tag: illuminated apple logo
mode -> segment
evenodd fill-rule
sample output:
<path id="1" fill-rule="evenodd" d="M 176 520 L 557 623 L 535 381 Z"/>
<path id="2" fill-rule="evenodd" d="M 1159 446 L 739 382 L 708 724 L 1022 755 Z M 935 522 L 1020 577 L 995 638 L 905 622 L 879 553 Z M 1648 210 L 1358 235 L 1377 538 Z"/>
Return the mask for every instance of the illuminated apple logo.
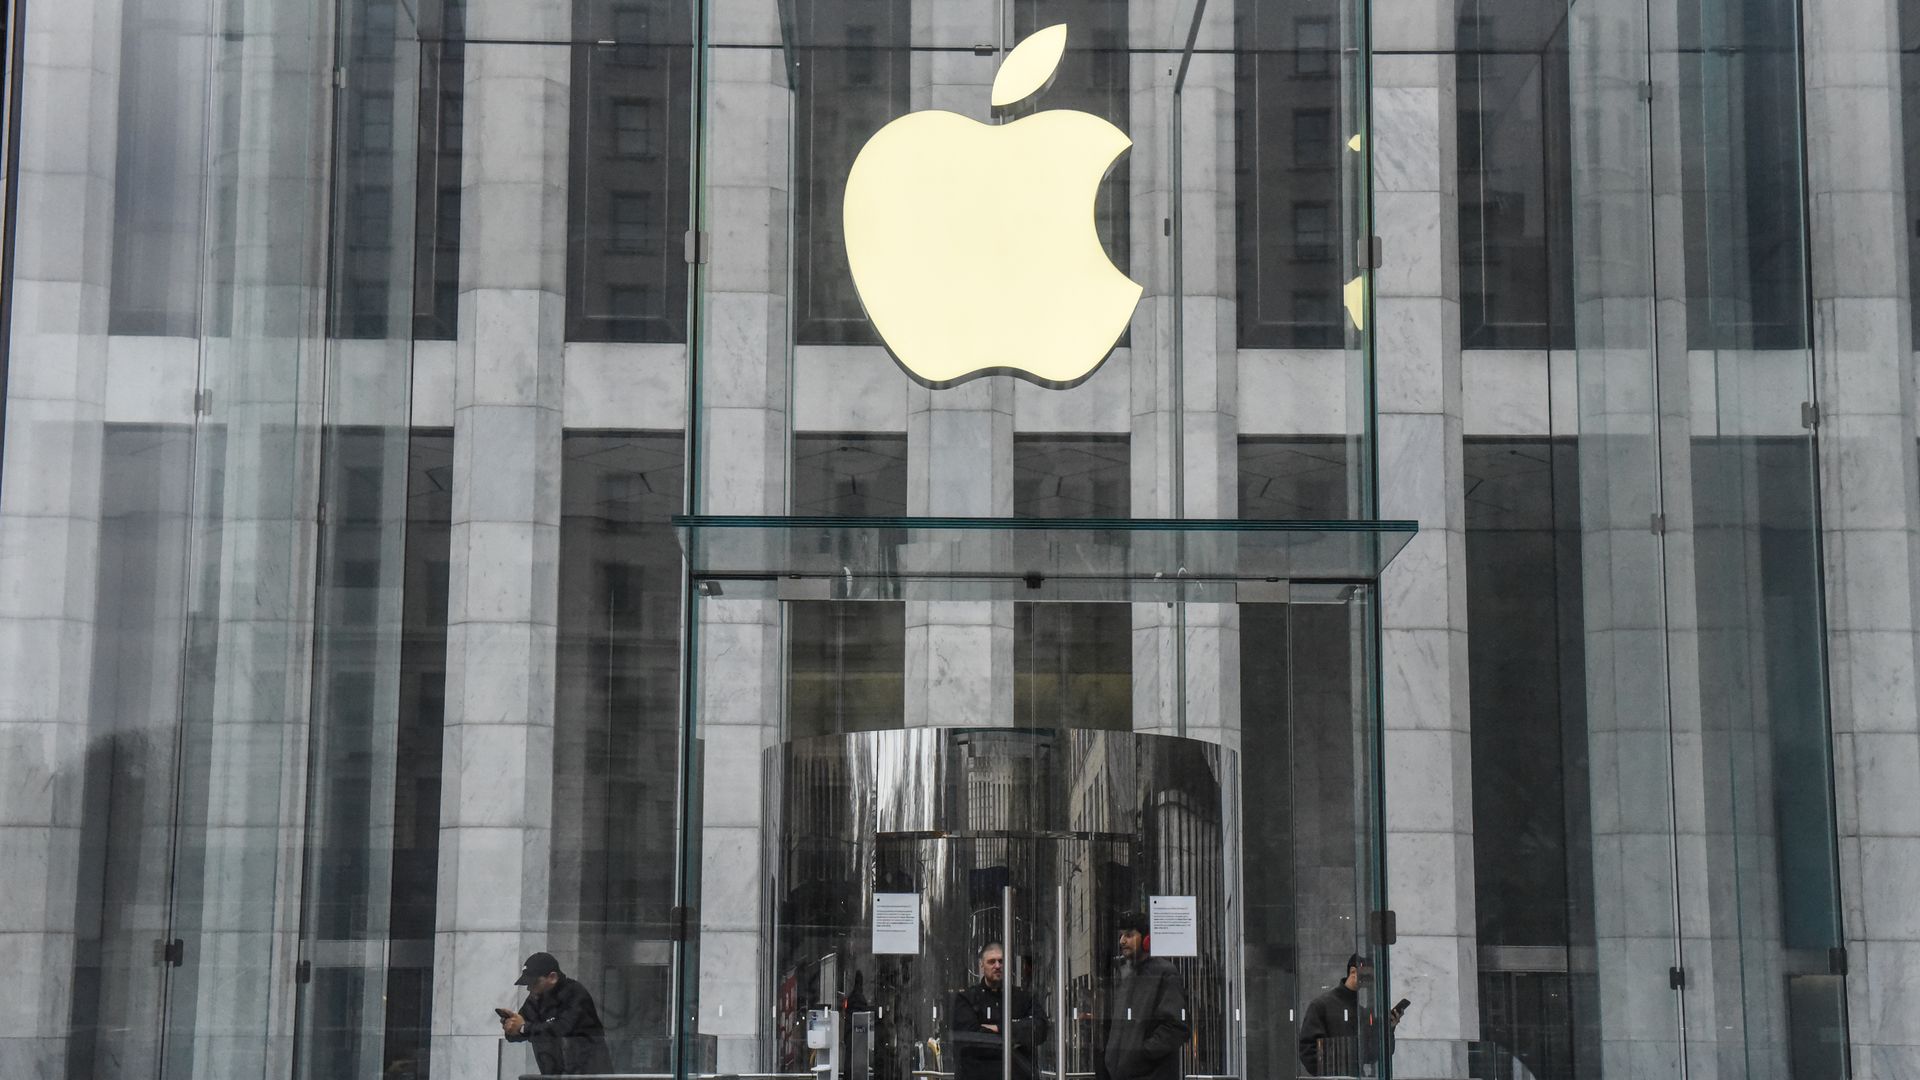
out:
<path id="1" fill-rule="evenodd" d="M 993 126 L 948 111 L 922 111 L 897 118 L 871 137 L 852 165 L 844 198 L 845 239 L 853 278 L 867 313 L 895 358 L 910 375 L 938 389 L 981 374 L 1011 373 L 1051 387 L 1070 387 L 1088 378 L 1110 353 L 1130 320 L 1143 289 L 1111 263 L 1097 235 L 1094 210 L 1099 184 L 1132 141 L 1112 123 L 1085 112 L 1052 109 Z M 1063 56 L 1068 28 L 1062 23 L 1035 32 L 1008 54 L 992 85 L 991 104 L 997 108 L 1018 104 L 1045 88 Z"/>

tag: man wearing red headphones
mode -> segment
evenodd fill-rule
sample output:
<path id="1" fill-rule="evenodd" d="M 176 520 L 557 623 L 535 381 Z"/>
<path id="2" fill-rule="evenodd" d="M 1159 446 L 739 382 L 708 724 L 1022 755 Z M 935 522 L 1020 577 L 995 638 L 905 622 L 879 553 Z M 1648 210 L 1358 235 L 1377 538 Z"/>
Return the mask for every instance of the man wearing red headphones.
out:
<path id="1" fill-rule="evenodd" d="M 1143 912 L 1128 911 L 1117 919 L 1121 955 L 1108 1017 L 1108 1030 L 1100 1072 L 1101 1080 L 1180 1080 L 1179 1051 L 1188 1039 L 1187 999 L 1180 973 L 1168 960 L 1149 956 L 1147 934 L 1150 926 Z"/>

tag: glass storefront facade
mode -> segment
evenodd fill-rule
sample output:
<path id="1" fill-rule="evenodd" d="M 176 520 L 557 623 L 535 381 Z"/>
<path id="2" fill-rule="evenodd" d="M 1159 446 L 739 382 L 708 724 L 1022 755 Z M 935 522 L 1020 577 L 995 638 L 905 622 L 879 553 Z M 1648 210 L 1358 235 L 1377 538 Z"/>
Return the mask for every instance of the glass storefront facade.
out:
<path id="1" fill-rule="evenodd" d="M 500 1029 L 526 956 L 545 951 L 593 996 L 612 1073 L 661 1080 L 1226 1080 L 1327 1075 L 1466 1080 L 1907 1076 L 1920 1069 L 1912 887 L 1920 866 L 1920 496 L 1911 273 L 1915 14 L 1903 0 L 1406 0 L 9 0 L 6 134 L 4 456 L 0 461 L 0 950 L 44 992 L 0 1038 L 0 1076 L 516 1078 L 552 1064 Z M 1023 124 L 1120 131 L 1127 144 L 1064 215 L 1140 292 L 1102 364 L 1060 379 L 1017 374 L 1089 344 L 1045 312 L 1092 306 L 1093 285 L 1046 276 L 1055 212 L 1009 204 L 945 234 L 960 175 L 1039 194 L 1058 177 L 1020 157 L 982 167 Z M 1000 342 L 977 377 L 927 377 L 885 306 L 903 279 L 939 281 L 921 309 Z M 862 270 L 876 202 L 847 196 L 857 159 L 906 212 L 886 227 L 967 238 L 997 274 L 906 263 Z M 990 105 L 1016 47 L 1065 23 L 1065 52 L 1026 98 Z M 862 157 L 883 127 L 956 123 L 909 161 Z M 956 1017 L 1004 989 L 1011 1041 Z M 1128 960 L 1135 913 L 1150 922 L 1149 961 Z"/>

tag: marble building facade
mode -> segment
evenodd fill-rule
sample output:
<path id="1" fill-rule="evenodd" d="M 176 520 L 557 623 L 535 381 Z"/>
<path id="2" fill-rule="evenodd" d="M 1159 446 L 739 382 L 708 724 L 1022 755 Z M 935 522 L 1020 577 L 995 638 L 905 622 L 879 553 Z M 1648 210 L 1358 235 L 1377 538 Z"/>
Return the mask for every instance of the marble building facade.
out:
<path id="1" fill-rule="evenodd" d="M 1384 994 L 1417 1002 L 1395 1033 L 1392 1074 L 1411 1077 L 1920 1076 L 1920 917 L 1920 480 L 1909 181 L 1920 181 L 1919 10 L 1901 0 L 1513 4 L 1498 0 L 803 2 L 14 0 L 0 559 L 0 842 L 7 884 L 0 952 L 46 977 L 47 1005 L 0 1035 L 0 1076 L 511 1076 L 532 1068 L 492 1020 L 525 953 L 550 948 L 600 995 L 620 1068 L 692 1075 L 768 1072 L 785 970 L 767 943 L 770 749 L 873 728 L 1066 726 L 1180 736 L 1243 752 L 1248 776 L 1283 776 L 1294 856 L 1272 932 L 1252 897 L 1245 960 L 1280 986 L 1242 1036 L 1244 1074 L 1293 1075 L 1292 1018 L 1356 950 L 1375 958 Z M 903 111 L 945 108 L 983 121 L 996 64 L 1027 32 L 1062 20 L 1078 33 L 1047 100 L 1111 118 L 1134 142 L 1104 184 L 1095 227 L 1145 295 L 1113 357 L 1070 391 L 1000 375 L 933 390 L 904 374 L 865 322 L 841 263 L 837 183 L 866 133 Z M 1356 603 L 885 601 L 687 595 L 672 513 L 1416 522 L 1420 531 Z M 1396 929 L 1368 932 L 1370 864 Z"/>

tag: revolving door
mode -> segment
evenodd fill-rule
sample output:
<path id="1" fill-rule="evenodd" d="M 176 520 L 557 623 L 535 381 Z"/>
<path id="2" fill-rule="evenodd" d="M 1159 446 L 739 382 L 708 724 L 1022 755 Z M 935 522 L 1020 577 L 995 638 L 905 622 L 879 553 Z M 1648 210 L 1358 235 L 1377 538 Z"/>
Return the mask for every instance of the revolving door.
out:
<path id="1" fill-rule="evenodd" d="M 837 1002 L 845 1018 L 844 1074 L 894 1080 L 952 1075 L 966 1050 L 953 1022 L 956 994 L 981 984 L 980 957 L 989 945 L 1002 945 L 1007 981 L 1030 1006 L 1038 1023 L 1016 1043 L 1019 1075 L 1096 1075 L 1104 1020 L 1115 1012 L 1109 997 L 1121 913 L 1165 908 L 1182 922 L 1153 953 L 1178 958 L 1184 993 L 1188 1074 L 1227 1075 L 1234 1069 L 1231 1011 L 1240 1000 L 1236 898 L 1227 853 L 1238 849 L 1236 754 L 1193 738 L 1117 732 L 928 728 L 809 739 L 769 750 L 769 771 L 781 781 L 767 875 L 776 895 L 773 923 L 779 1072 L 808 1071 L 803 1001 Z M 875 930 L 893 915 L 900 931 Z"/>
<path id="2" fill-rule="evenodd" d="M 679 936 L 675 952 L 676 1026 L 670 1058 L 646 1065 L 676 1074 L 782 1080 L 1140 1080 L 1146 1073 L 1119 1068 L 1143 970 L 1161 980 L 1150 1008 L 1172 1000 L 1177 1042 L 1153 1059 L 1185 1079 L 1390 1074 L 1384 1031 L 1360 1028 L 1347 1070 L 1303 1068 L 1296 1045 L 1307 1004 L 1342 979 L 1355 953 L 1375 968 L 1359 1008 L 1383 1014 L 1393 924 L 1383 892 L 1373 582 L 1412 527 L 1366 523 L 681 518 L 693 578 Z M 849 708 L 839 729 L 800 719 L 783 657 L 806 643 L 791 639 L 852 606 L 903 622 L 909 643 L 898 674 L 863 668 L 847 699 L 890 679 L 899 711 Z M 1131 649 L 1126 683 L 1067 707 L 1052 707 L 1068 680 L 1016 666 L 1022 684 L 998 681 L 1012 628 L 1038 624 L 1046 619 L 1119 624 Z M 1013 1025 L 1011 1041 L 959 1022 L 963 996 Z M 988 987 L 982 951 L 999 945 L 1006 978 Z M 1123 947 L 1121 929 L 1137 924 L 1148 933 Z"/>

